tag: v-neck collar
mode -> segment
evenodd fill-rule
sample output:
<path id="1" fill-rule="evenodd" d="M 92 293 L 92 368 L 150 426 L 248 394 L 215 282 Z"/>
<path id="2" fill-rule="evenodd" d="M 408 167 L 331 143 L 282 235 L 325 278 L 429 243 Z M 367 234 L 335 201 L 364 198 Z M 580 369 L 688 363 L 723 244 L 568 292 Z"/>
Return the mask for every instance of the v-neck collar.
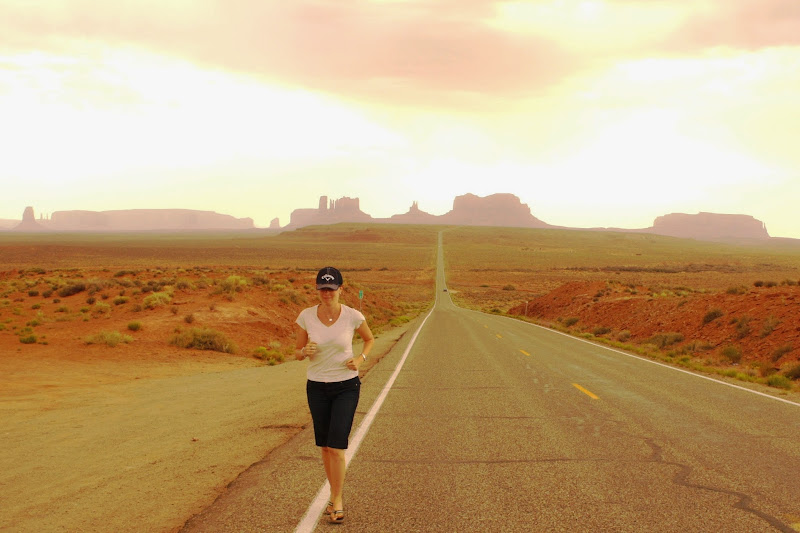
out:
<path id="1" fill-rule="evenodd" d="M 319 317 L 320 304 L 317 304 L 315 314 L 315 316 L 320 323 L 327 328 L 333 327 L 336 323 L 337 324 L 342 315 L 343 311 L 343 304 L 340 308 L 339 316 L 334 320 L 326 323 Z"/>

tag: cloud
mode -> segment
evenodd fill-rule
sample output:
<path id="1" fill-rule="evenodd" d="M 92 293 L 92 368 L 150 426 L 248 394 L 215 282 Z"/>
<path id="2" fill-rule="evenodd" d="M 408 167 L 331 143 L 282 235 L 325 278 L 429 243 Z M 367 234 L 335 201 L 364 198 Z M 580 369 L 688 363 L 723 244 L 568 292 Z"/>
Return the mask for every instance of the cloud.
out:
<path id="1" fill-rule="evenodd" d="M 123 4 L 85 0 L 73 0 L 32 9 L 21 3 L 0 6 L 0 47 L 48 47 L 52 51 L 74 40 L 88 40 L 115 46 L 143 47 L 161 54 L 181 57 L 204 66 L 247 73 L 280 84 L 333 93 L 358 99 L 437 105 L 455 101 L 474 104 L 478 97 L 529 95 L 559 81 L 581 62 L 544 37 L 506 32 L 485 23 L 493 12 L 492 1 L 409 2 L 327 1 L 266 2 L 259 0 L 192 2 L 140 2 Z"/>
<path id="2" fill-rule="evenodd" d="M 685 24 L 670 35 L 664 44 L 668 47 L 690 52 L 709 48 L 724 47 L 750 51 L 765 48 L 784 46 L 800 46 L 800 3 L 795 0 L 727 0 L 723 2 L 711 0 L 703 2 L 688 2 L 688 15 Z"/>

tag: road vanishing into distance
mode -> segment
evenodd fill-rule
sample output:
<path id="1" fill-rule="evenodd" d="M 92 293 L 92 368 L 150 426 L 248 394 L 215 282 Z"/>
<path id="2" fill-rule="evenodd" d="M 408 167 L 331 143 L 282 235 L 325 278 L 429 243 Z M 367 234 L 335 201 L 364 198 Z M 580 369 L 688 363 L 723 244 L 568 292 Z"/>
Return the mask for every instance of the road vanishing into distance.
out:
<path id="1" fill-rule="evenodd" d="M 351 442 L 345 492 L 345 523 L 335 526 L 319 515 L 328 495 L 311 427 L 240 476 L 216 503 L 186 524 L 184 531 L 513 532 L 800 532 L 800 406 L 794 401 L 753 391 L 634 356 L 518 320 L 457 308 L 446 289 L 440 236 L 436 303 L 431 313 L 416 320 L 409 332 L 366 377 Z"/>

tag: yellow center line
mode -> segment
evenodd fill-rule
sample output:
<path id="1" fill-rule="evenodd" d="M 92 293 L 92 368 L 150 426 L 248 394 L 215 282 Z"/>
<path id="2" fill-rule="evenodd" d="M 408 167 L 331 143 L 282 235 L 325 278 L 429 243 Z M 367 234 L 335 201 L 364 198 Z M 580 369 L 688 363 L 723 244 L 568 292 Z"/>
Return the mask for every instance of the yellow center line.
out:
<path id="1" fill-rule="evenodd" d="M 503 337 L 499 334 L 496 334 L 497 339 L 498 338 L 502 338 Z"/>
<path id="2" fill-rule="evenodd" d="M 581 386 L 575 383 L 571 384 L 582 392 L 587 395 L 591 398 L 597 400 L 595 399 L 599 399 L 599 397 L 594 394 Z"/>
<path id="3" fill-rule="evenodd" d="M 531 354 L 524 350 L 520 349 L 519 351 L 523 354 L 527 356 L 530 356 Z"/>

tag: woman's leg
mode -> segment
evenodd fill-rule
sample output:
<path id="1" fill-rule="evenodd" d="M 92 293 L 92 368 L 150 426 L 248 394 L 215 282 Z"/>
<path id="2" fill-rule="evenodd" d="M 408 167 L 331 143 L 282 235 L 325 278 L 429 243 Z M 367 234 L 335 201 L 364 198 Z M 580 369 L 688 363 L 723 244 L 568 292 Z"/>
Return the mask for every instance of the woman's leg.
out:
<path id="1" fill-rule="evenodd" d="M 345 450 L 326 447 L 321 448 L 326 473 L 331 489 L 331 500 L 334 509 L 343 509 L 343 488 L 346 471 L 345 454 Z"/>
<path id="2" fill-rule="evenodd" d="M 358 377 L 341 383 L 336 395 L 332 402 L 331 409 L 331 425 L 328 432 L 328 444 L 323 449 L 324 461 L 326 465 L 326 472 L 331 488 L 331 500 L 335 510 L 343 510 L 343 489 L 346 471 L 345 451 L 348 446 L 348 441 L 360 393 L 360 381 Z"/>

